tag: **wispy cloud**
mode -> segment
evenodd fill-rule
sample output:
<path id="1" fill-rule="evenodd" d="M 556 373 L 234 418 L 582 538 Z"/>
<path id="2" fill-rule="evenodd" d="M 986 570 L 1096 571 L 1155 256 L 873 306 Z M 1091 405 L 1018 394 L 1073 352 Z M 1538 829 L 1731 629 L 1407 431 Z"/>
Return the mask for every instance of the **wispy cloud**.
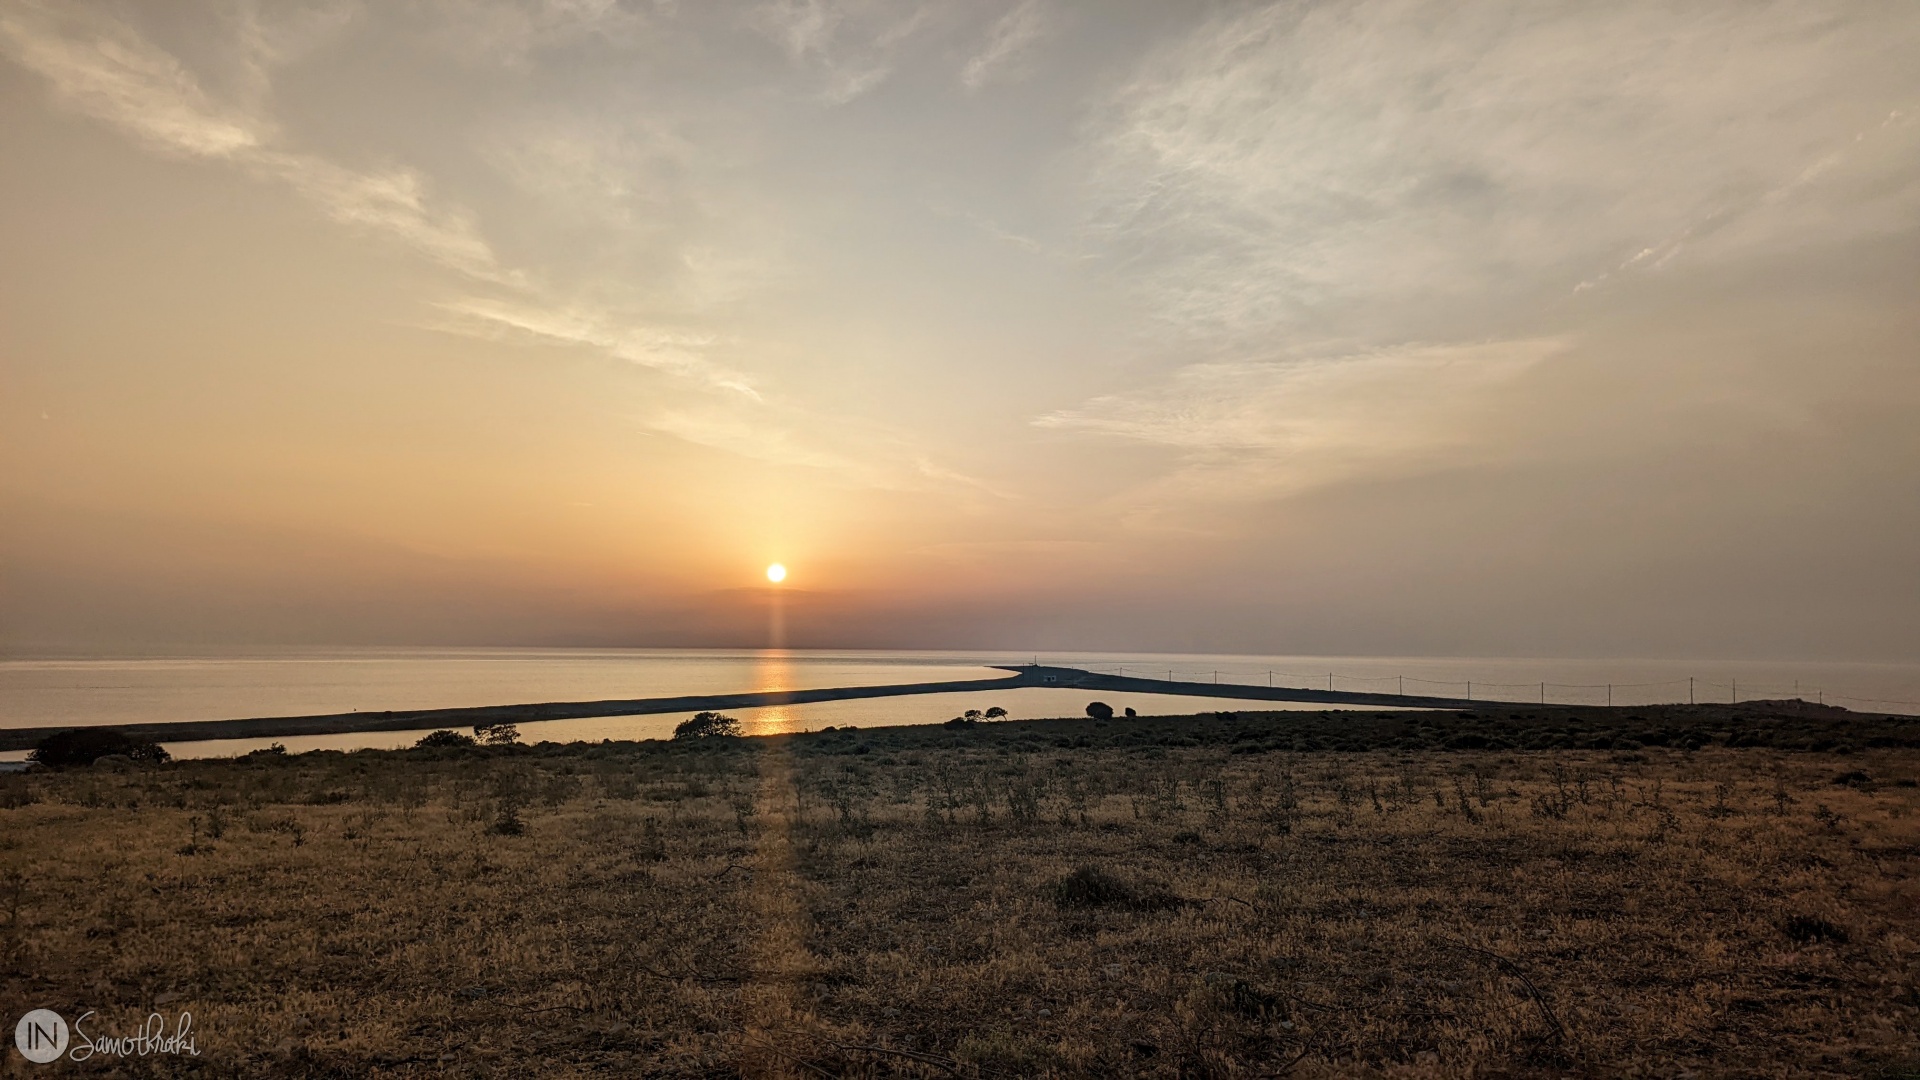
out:
<path id="1" fill-rule="evenodd" d="M 459 208 L 434 203 L 427 180 L 413 168 L 397 167 L 377 174 L 351 170 L 313 156 L 265 150 L 249 158 L 249 165 L 275 176 L 322 208 L 334 221 L 394 240 L 444 267 L 479 281 L 505 285 L 524 285 L 525 274 L 502 267 L 469 213 Z"/>
<path id="2" fill-rule="evenodd" d="M 887 491 L 938 491 L 967 500 L 1006 500 L 1013 496 L 977 478 L 938 463 L 916 449 L 910 440 L 887 427 L 822 416 L 787 404 L 765 403 L 746 411 L 726 401 L 710 400 L 657 407 L 638 418 L 647 428 L 698 445 L 775 465 L 815 470 L 829 474 L 842 485 Z"/>
<path id="3" fill-rule="evenodd" d="M 472 61 L 516 67 L 526 65 L 537 53 L 594 39 L 615 44 L 628 44 L 645 36 L 653 21 L 646 5 L 610 0 L 412 0 L 408 14 L 422 19 L 429 39 L 452 54 Z"/>
<path id="4" fill-rule="evenodd" d="M 148 45 L 133 30 L 114 20 L 92 17 L 85 10 L 17 2 L 0 7 L 0 36 L 16 61 L 48 79 L 62 98 L 74 108 L 121 127 L 162 150 L 195 156 L 234 159 L 256 150 L 272 135 L 259 118 L 210 99 L 192 75 L 172 56 Z"/>
<path id="5" fill-rule="evenodd" d="M 819 95 L 830 104 L 843 104 L 875 88 L 893 72 L 898 46 L 924 25 L 929 8 L 921 3 L 894 4 L 872 0 L 772 0 L 753 9 L 747 17 L 747 24 L 778 44 L 793 62 L 818 72 L 824 81 Z"/>
<path id="6" fill-rule="evenodd" d="M 1001 500 L 1014 499 L 1014 494 L 980 479 L 939 464 L 923 454 L 913 458 L 915 472 L 940 486 L 952 486 L 964 488 Z"/>
<path id="7" fill-rule="evenodd" d="M 1047 30 L 1047 19 L 1040 0 L 1023 0 L 997 20 L 989 31 L 986 46 L 963 66 L 960 82 L 971 92 L 998 78 L 1007 78 L 1015 72 L 1015 61 Z"/>
<path id="8" fill-rule="evenodd" d="M 270 117 L 256 107 L 221 100 L 210 94 L 181 62 L 117 19 L 80 7 L 49 7 L 17 0 L 0 5 L 0 46 L 23 66 L 46 78 L 59 98 L 78 111 L 111 124 L 163 152 L 231 164 L 259 178 L 283 184 L 344 226 L 405 248 L 491 292 L 443 302 L 439 329 L 491 337 L 506 333 L 595 348 L 617 358 L 757 399 L 759 395 L 745 376 L 710 363 L 699 352 L 709 339 L 664 331 L 618 319 L 599 307 L 550 298 L 526 271 L 503 264 L 467 210 L 436 198 L 425 175 L 405 165 L 362 171 L 289 147 Z M 271 37 L 252 24 L 241 26 L 242 65 L 262 77 L 275 52 Z"/>
<path id="9" fill-rule="evenodd" d="M 348 169 L 321 158 L 281 147 L 272 120 L 244 107 L 214 99 L 175 57 L 149 43 L 123 22 L 76 7 L 53 10 L 17 2 L 0 10 L 0 33 L 14 59 L 47 79 L 57 95 L 75 109 L 112 124 L 164 152 L 227 162 L 289 186 L 339 222 L 401 244 L 447 268 L 474 279 L 495 284 L 515 284 L 519 276 L 503 268 L 466 213 L 434 203 L 423 176 L 402 166 L 372 173 Z"/>
<path id="10" fill-rule="evenodd" d="M 666 110 L 635 115 L 550 107 L 526 110 L 496 125 L 478 141 L 483 155 L 528 201 L 522 217 L 540 221 L 555 258 L 587 279 L 617 278 L 626 290 L 644 292 L 659 309 L 671 309 L 676 317 L 698 317 L 741 301 L 785 271 L 783 245 L 789 233 L 776 198 L 750 181 L 754 157 L 737 130 L 722 138 L 713 134 L 725 121 L 690 117 Z"/>
<path id="11" fill-rule="evenodd" d="M 1828 244 L 1901 230 L 1920 213 L 1920 178 L 1902 166 L 1919 140 L 1912 109 L 1892 109 L 1882 118 L 1820 154 L 1797 173 L 1776 186 L 1705 207 L 1699 217 L 1573 287 L 1576 293 L 1603 286 L 1623 276 L 1662 270 L 1694 245 L 1711 252 L 1749 251 L 1766 242 L 1812 235 Z"/>
<path id="12" fill-rule="evenodd" d="M 1155 490 L 1208 496 L 1264 497 L 1379 473 L 1455 464 L 1474 455 L 1477 424 L 1495 393 L 1567 346 L 1559 340 L 1541 339 L 1458 345 L 1415 345 L 1300 361 L 1203 363 L 1182 368 L 1162 383 L 1131 394 L 1099 396 L 1082 406 L 1037 417 L 1036 426 L 1152 443 L 1177 450 L 1185 463 L 1181 476 Z"/>
<path id="13" fill-rule="evenodd" d="M 708 335 L 671 333 L 649 328 L 636 328 L 587 307 L 561 307 L 484 298 L 465 298 L 436 305 L 452 318 L 436 328 L 481 336 L 521 335 L 552 344 L 584 346 L 642 366 L 699 380 L 759 402 L 761 395 L 744 375 L 724 370 L 706 360 L 698 351 L 713 342 Z"/>
<path id="14" fill-rule="evenodd" d="M 1383 313 L 1498 311 L 1547 282 L 1564 289 L 1648 250 L 1637 266 L 1649 270 L 1683 244 L 1704 256 L 1704 242 L 1793 246 L 1836 228 L 1880 228 L 1912 219 L 1914 131 L 1899 133 L 1900 152 L 1860 158 L 1851 182 L 1830 171 L 1797 187 L 1784 205 L 1768 196 L 1851 141 L 1859 130 L 1919 95 L 1920 7 L 1859 3 L 1485 4 L 1439 8 L 1406 0 L 1373 0 L 1339 5 L 1276 4 L 1221 16 L 1149 59 L 1098 124 L 1090 176 L 1094 234 L 1162 323 L 1179 336 L 1246 344 L 1310 326 L 1337 333 L 1381 324 Z"/>
<path id="15" fill-rule="evenodd" d="M 484 141 L 483 151 L 491 164 L 546 209 L 564 212 L 583 221 L 624 232 L 647 227 L 669 211 L 687 212 L 684 203 L 697 192 L 694 173 L 700 157 L 691 139 L 654 116 L 621 117 L 616 121 L 582 119 L 563 113 L 548 113 L 516 121 Z"/>

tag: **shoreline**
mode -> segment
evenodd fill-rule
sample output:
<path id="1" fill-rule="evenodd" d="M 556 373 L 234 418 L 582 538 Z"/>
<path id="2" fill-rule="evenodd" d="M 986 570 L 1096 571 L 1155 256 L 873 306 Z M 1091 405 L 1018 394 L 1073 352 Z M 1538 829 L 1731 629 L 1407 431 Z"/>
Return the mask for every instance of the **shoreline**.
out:
<path id="1" fill-rule="evenodd" d="M 477 723 L 517 723 L 739 709 L 845 700 L 947 693 L 990 692 L 1032 688 L 1137 693 L 1247 701 L 1276 701 L 1418 709 L 1454 709 L 1503 704 L 1450 698 L 1134 678 L 1045 665 L 1002 666 L 1015 674 L 1004 678 L 646 698 L 524 704 L 132 724 L 66 725 L 0 729 L 0 752 L 28 750 L 53 733 L 91 726 L 112 727 L 139 741 L 183 743 L 237 739 L 346 734 L 471 726 Z"/>

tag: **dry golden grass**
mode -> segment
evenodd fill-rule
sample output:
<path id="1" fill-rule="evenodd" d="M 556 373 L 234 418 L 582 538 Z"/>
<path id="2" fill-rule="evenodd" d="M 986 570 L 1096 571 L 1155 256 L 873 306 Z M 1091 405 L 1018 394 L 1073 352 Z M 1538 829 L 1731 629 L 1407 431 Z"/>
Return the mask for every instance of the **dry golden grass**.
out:
<path id="1" fill-rule="evenodd" d="M 0 1019 L 42 1006 L 127 1031 L 152 1008 L 192 1011 L 201 1057 L 128 1061 L 132 1071 L 220 1075 L 1291 1076 L 1643 1075 L 1914 1076 L 1920 986 L 1920 752 L 1892 747 L 1843 756 L 1750 749 L 1227 754 L 1222 746 L 1052 746 L 1092 723 L 1047 722 L 956 733 L 901 729 L 710 743 L 307 756 L 0 778 Z M 40 1075 L 9 1049 L 9 1075 Z"/>

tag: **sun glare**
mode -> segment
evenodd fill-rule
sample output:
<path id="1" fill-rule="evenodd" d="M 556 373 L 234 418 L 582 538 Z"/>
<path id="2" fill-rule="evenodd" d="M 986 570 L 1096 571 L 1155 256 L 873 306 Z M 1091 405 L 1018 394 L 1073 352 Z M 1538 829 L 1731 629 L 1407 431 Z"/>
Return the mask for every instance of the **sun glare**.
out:
<path id="1" fill-rule="evenodd" d="M 766 576 L 769 581 L 773 583 L 780 583 L 787 577 L 787 571 L 783 564 L 775 563 L 768 566 L 766 570 Z"/>

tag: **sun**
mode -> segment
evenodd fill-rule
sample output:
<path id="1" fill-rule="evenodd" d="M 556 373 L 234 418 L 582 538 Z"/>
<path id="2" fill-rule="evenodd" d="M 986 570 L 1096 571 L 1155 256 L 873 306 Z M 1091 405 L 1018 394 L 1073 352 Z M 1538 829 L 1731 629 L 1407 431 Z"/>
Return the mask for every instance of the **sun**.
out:
<path id="1" fill-rule="evenodd" d="M 765 572 L 768 580 L 776 584 L 784 581 L 787 575 L 787 569 L 781 563 L 775 563 L 768 566 Z"/>

